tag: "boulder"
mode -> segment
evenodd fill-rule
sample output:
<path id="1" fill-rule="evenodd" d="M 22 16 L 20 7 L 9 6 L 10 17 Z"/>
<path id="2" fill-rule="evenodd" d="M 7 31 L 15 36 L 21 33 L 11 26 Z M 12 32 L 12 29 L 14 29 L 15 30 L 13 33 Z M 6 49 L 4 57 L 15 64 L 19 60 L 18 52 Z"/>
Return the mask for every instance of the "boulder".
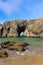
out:
<path id="1" fill-rule="evenodd" d="M 0 58 L 4 58 L 8 57 L 8 55 L 6 51 L 0 48 Z"/>
<path id="2" fill-rule="evenodd" d="M 18 42 L 20 43 L 16 42 L 3 42 L 2 44 L 1 42 L 1 47 L 4 48 L 11 50 L 21 51 L 25 51 L 27 46 L 31 44 L 26 43 L 22 43 Z"/>

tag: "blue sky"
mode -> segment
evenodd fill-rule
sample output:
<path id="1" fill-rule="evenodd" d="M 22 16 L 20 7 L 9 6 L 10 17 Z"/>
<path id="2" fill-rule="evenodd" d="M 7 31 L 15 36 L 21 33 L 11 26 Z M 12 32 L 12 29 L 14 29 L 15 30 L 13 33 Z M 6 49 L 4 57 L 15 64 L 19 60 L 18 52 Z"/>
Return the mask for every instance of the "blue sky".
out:
<path id="1" fill-rule="evenodd" d="M 7 20 L 16 20 L 21 19 L 26 20 L 24 19 L 28 20 L 31 19 L 38 18 L 42 17 L 43 19 L 43 0 L 0 0 L 0 23 L 3 23 Z"/>

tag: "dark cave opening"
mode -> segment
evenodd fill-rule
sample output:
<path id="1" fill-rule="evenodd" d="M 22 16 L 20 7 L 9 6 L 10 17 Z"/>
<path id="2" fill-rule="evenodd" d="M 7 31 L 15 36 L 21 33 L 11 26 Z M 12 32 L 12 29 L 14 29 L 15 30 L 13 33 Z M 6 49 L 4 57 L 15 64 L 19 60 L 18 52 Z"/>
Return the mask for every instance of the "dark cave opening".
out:
<path id="1" fill-rule="evenodd" d="M 19 24 L 17 28 L 18 36 L 19 37 L 20 37 L 20 33 L 23 32 L 24 34 L 25 28 L 27 26 L 19 26 Z"/>
<path id="2" fill-rule="evenodd" d="M 1 33 L 1 38 L 3 33 L 3 28 L 2 26 Z"/>

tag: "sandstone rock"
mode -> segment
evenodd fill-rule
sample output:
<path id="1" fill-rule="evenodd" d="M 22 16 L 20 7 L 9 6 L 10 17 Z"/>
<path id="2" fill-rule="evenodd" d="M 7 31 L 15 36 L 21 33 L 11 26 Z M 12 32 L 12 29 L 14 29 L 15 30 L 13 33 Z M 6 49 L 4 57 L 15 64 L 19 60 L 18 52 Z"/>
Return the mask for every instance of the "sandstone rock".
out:
<path id="1" fill-rule="evenodd" d="M 3 32 L 2 37 L 7 37 L 8 34 L 10 30 L 10 22 L 7 22 L 3 24 Z"/>
<path id="2" fill-rule="evenodd" d="M 31 20 L 20 20 L 8 21 L 1 25 L 0 23 L 0 37 L 15 37 L 20 36 L 20 33 L 23 32 L 24 34 L 24 36 L 31 37 L 39 37 L 37 36 L 42 37 L 43 37 L 43 19 L 41 18 L 37 19 Z"/>
<path id="3" fill-rule="evenodd" d="M 30 35 L 27 27 L 24 32 L 24 36 L 25 36 L 29 37 Z"/>
<path id="4" fill-rule="evenodd" d="M 2 48 L 7 48 L 10 43 L 9 41 L 7 42 L 2 42 L 1 45 Z"/>
<path id="5" fill-rule="evenodd" d="M 15 45 L 14 47 L 15 43 L 16 42 L 8 42 L 10 41 L 1 43 L 1 47 L 5 49 L 14 50 Z"/>
<path id="6" fill-rule="evenodd" d="M 8 46 L 7 44 L 7 49 L 12 50 L 16 49 L 15 48 L 15 43 L 17 42 L 9 42 Z"/>
<path id="7" fill-rule="evenodd" d="M 4 48 L 11 50 L 21 51 L 25 51 L 27 46 L 31 44 L 24 43 L 12 42 L 3 42 L 2 44 L 1 42 L 1 47 Z"/>
<path id="8" fill-rule="evenodd" d="M 30 44 L 24 43 L 16 43 L 14 49 L 17 51 L 25 51 L 27 46 Z"/>
<path id="9" fill-rule="evenodd" d="M 17 25 L 16 21 L 11 21 L 10 24 L 10 30 L 7 36 L 8 37 L 14 37 L 18 36 L 17 29 Z"/>
<path id="10" fill-rule="evenodd" d="M 8 57 L 8 56 L 7 52 L 0 48 L 0 58 L 4 58 Z"/>

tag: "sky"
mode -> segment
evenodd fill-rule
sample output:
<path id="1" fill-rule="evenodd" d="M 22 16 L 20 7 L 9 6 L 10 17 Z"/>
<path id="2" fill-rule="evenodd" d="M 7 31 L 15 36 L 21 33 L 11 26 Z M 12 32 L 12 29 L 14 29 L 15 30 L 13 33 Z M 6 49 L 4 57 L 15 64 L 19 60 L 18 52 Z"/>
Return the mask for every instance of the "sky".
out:
<path id="1" fill-rule="evenodd" d="M 3 23 L 8 20 L 8 21 L 11 20 L 28 20 L 38 18 L 43 18 L 43 0 L 0 0 L 0 23 Z"/>

